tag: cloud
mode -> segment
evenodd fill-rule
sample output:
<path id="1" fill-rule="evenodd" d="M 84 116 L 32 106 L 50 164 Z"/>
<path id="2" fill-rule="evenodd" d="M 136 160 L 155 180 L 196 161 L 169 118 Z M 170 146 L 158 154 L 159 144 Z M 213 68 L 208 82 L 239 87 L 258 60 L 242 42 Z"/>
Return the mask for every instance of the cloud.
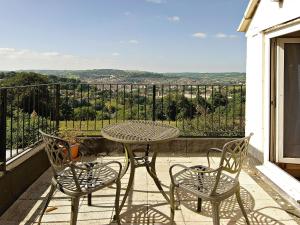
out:
<path id="1" fill-rule="evenodd" d="M 207 34 L 202 32 L 196 32 L 198 33 L 194 33 L 192 36 L 196 38 L 202 39 L 207 37 Z"/>
<path id="2" fill-rule="evenodd" d="M 227 35 L 223 33 L 219 33 L 215 35 L 215 37 L 220 38 L 227 38 Z"/>
<path id="3" fill-rule="evenodd" d="M 13 48 L 0 48 L 0 58 L 13 59 L 21 59 L 19 60 L 26 59 L 34 59 L 38 58 L 44 60 L 48 60 L 54 58 L 72 58 L 73 56 L 71 55 L 61 54 L 57 52 L 39 52 L 26 49 L 22 49 L 20 50 Z"/>
<path id="4" fill-rule="evenodd" d="M 229 38 L 237 38 L 239 36 L 235 35 L 229 35 Z"/>
<path id="5" fill-rule="evenodd" d="M 129 16 L 133 14 L 129 11 L 128 11 L 124 12 L 124 14 L 125 16 Z"/>
<path id="6" fill-rule="evenodd" d="M 40 54 L 44 55 L 42 56 L 59 56 L 61 55 L 57 52 L 45 52 Z"/>
<path id="7" fill-rule="evenodd" d="M 91 69 L 105 67 L 113 67 L 116 65 L 116 61 L 115 56 L 121 55 L 118 53 L 110 56 L 96 57 L 83 57 L 67 54 L 63 54 L 55 51 L 47 52 L 41 52 L 33 50 L 26 49 L 6 48 L 0 47 L 0 70 L 12 70 L 49 69 L 75 69 L 73 70 L 82 69 Z"/>
<path id="8" fill-rule="evenodd" d="M 145 1 L 150 3 L 159 4 L 163 3 L 163 0 L 145 0 Z"/>
<path id="9" fill-rule="evenodd" d="M 126 41 L 122 40 L 118 42 L 121 44 L 128 44 L 126 43 L 131 44 L 139 44 L 139 41 L 135 39 L 131 39 L 131 40 Z"/>
<path id="10" fill-rule="evenodd" d="M 218 33 L 214 36 L 217 38 L 223 39 L 228 38 L 232 39 L 233 38 L 237 38 L 237 35 L 232 35 L 234 34 L 229 35 L 224 33 Z"/>
<path id="11" fill-rule="evenodd" d="M 180 21 L 180 17 L 176 16 L 172 16 L 167 18 L 170 22 L 179 22 Z"/>
<path id="12" fill-rule="evenodd" d="M 115 52 L 111 54 L 113 55 L 111 56 L 120 56 L 120 53 L 116 52 Z"/>
<path id="13" fill-rule="evenodd" d="M 138 44 L 140 42 L 138 41 L 133 39 L 128 41 L 130 44 Z"/>

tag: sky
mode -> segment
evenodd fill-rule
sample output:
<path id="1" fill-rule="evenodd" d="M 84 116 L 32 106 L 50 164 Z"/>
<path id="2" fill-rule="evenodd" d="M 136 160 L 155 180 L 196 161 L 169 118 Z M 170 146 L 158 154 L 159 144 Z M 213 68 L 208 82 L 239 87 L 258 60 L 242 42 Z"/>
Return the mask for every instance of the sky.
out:
<path id="1" fill-rule="evenodd" d="M 0 0 L 0 70 L 39 69 L 100 69 L 105 68 L 162 72 L 245 72 L 246 44 L 245 35 L 236 31 L 248 4 L 248 0 Z"/>

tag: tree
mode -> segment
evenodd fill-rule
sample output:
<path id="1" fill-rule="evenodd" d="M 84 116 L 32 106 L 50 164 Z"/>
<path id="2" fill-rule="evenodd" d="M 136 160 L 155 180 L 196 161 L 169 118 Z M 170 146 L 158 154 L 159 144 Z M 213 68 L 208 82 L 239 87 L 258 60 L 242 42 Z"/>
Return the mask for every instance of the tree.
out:
<path id="1" fill-rule="evenodd" d="M 178 117 L 182 119 L 190 119 L 194 118 L 196 111 L 195 105 L 185 97 L 183 96 L 179 99 L 178 104 L 178 108 L 179 114 L 178 112 Z"/>
<path id="2" fill-rule="evenodd" d="M 52 107 L 51 99 L 54 99 L 50 95 L 50 93 L 47 86 L 42 85 L 38 86 L 33 86 L 21 87 L 13 89 L 8 89 L 8 101 L 13 107 L 17 107 L 21 108 L 25 112 L 30 114 L 35 111 L 38 115 L 44 116 L 48 116 Z M 18 86 L 45 84 L 49 82 L 47 76 L 31 72 L 18 72 L 14 73 L 2 82 L 2 86 L 11 86 L 9 87 Z"/>
<path id="3" fill-rule="evenodd" d="M 69 99 L 64 99 L 61 101 L 60 108 L 60 116 L 62 120 L 69 120 L 71 119 L 73 114 L 73 110 L 72 106 L 68 100 Z"/>
<path id="4" fill-rule="evenodd" d="M 198 96 L 197 104 L 196 108 L 197 114 L 201 115 L 206 113 L 210 113 L 212 110 L 211 104 L 208 103 L 202 96 Z"/>
<path id="5" fill-rule="evenodd" d="M 176 120 L 177 110 L 177 105 L 176 101 L 172 100 L 169 105 L 167 110 L 167 114 L 170 120 L 174 121 Z"/>
<path id="6" fill-rule="evenodd" d="M 97 114 L 95 110 L 93 108 L 84 106 L 85 107 L 77 108 L 74 110 L 75 118 L 77 120 L 84 120 L 82 121 L 89 120 L 93 120 L 95 119 Z"/>
<path id="7" fill-rule="evenodd" d="M 48 77 L 47 76 L 32 72 L 12 72 L 10 76 L 1 83 L 3 87 L 4 86 L 10 86 L 8 87 L 15 86 L 22 86 L 38 84 L 45 84 L 49 83 Z"/>
<path id="8" fill-rule="evenodd" d="M 212 97 L 212 103 L 213 109 L 214 109 L 220 106 L 226 106 L 228 104 L 228 100 L 227 97 L 220 92 L 215 92 Z"/>

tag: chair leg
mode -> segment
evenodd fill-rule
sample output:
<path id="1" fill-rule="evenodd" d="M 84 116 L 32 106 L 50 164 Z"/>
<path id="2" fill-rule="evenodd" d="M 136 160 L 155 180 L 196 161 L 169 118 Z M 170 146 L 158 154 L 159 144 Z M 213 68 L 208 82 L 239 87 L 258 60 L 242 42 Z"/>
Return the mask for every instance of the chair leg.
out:
<path id="1" fill-rule="evenodd" d="M 122 224 L 120 222 L 120 204 L 119 199 L 120 199 L 121 183 L 119 179 L 116 182 L 116 190 L 115 205 L 115 212 L 114 221 L 116 221 L 118 225 Z"/>
<path id="2" fill-rule="evenodd" d="M 72 197 L 71 210 L 71 216 L 70 225 L 76 225 L 77 221 L 78 210 L 79 204 L 79 197 Z"/>
<path id="3" fill-rule="evenodd" d="M 218 202 L 211 202 L 212 206 L 213 220 L 213 224 L 216 225 L 220 225 L 219 209 L 219 207 L 220 203 Z"/>
<path id="4" fill-rule="evenodd" d="M 198 190 L 201 190 L 201 187 L 204 185 L 202 184 L 203 178 L 203 174 L 200 173 L 196 176 L 198 176 L 198 180 L 199 184 Z M 202 199 L 198 197 L 197 202 L 197 212 L 201 212 L 202 208 Z"/>
<path id="5" fill-rule="evenodd" d="M 241 209 L 242 213 L 245 218 L 246 222 L 247 225 L 251 225 L 250 224 L 247 214 L 243 205 L 242 200 L 240 194 L 240 189 L 238 189 L 238 192 L 237 190 L 236 195 L 237 201 Z"/>
<path id="6" fill-rule="evenodd" d="M 55 187 L 52 183 L 50 189 L 50 190 L 47 196 L 47 199 L 43 208 L 41 214 L 39 218 L 38 224 L 40 224 L 43 216 L 47 208 L 52 197 L 55 190 Z"/>
<path id="7" fill-rule="evenodd" d="M 175 195 L 174 191 L 175 193 L 175 187 L 171 182 L 170 187 L 170 207 L 171 223 L 175 222 L 174 221 L 175 209 L 175 200 L 174 193 Z"/>
<path id="8" fill-rule="evenodd" d="M 197 203 L 197 212 L 201 212 L 202 208 L 202 199 L 200 198 L 198 198 Z"/>
<path id="9" fill-rule="evenodd" d="M 92 204 L 92 193 L 89 193 L 88 196 L 87 201 L 88 199 L 88 206 L 91 206 Z"/>

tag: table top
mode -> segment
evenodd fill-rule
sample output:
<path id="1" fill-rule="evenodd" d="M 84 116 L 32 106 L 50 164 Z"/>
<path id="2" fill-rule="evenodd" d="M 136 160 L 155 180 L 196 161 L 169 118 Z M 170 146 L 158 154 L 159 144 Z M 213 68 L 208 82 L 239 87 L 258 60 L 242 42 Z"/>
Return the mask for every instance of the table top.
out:
<path id="1" fill-rule="evenodd" d="M 128 144 L 146 144 L 164 142 L 171 140 L 179 136 L 179 129 L 170 125 L 164 124 L 160 122 L 146 121 L 128 121 L 126 122 L 107 126 L 102 129 L 101 133 L 104 138 L 117 142 Z"/>

